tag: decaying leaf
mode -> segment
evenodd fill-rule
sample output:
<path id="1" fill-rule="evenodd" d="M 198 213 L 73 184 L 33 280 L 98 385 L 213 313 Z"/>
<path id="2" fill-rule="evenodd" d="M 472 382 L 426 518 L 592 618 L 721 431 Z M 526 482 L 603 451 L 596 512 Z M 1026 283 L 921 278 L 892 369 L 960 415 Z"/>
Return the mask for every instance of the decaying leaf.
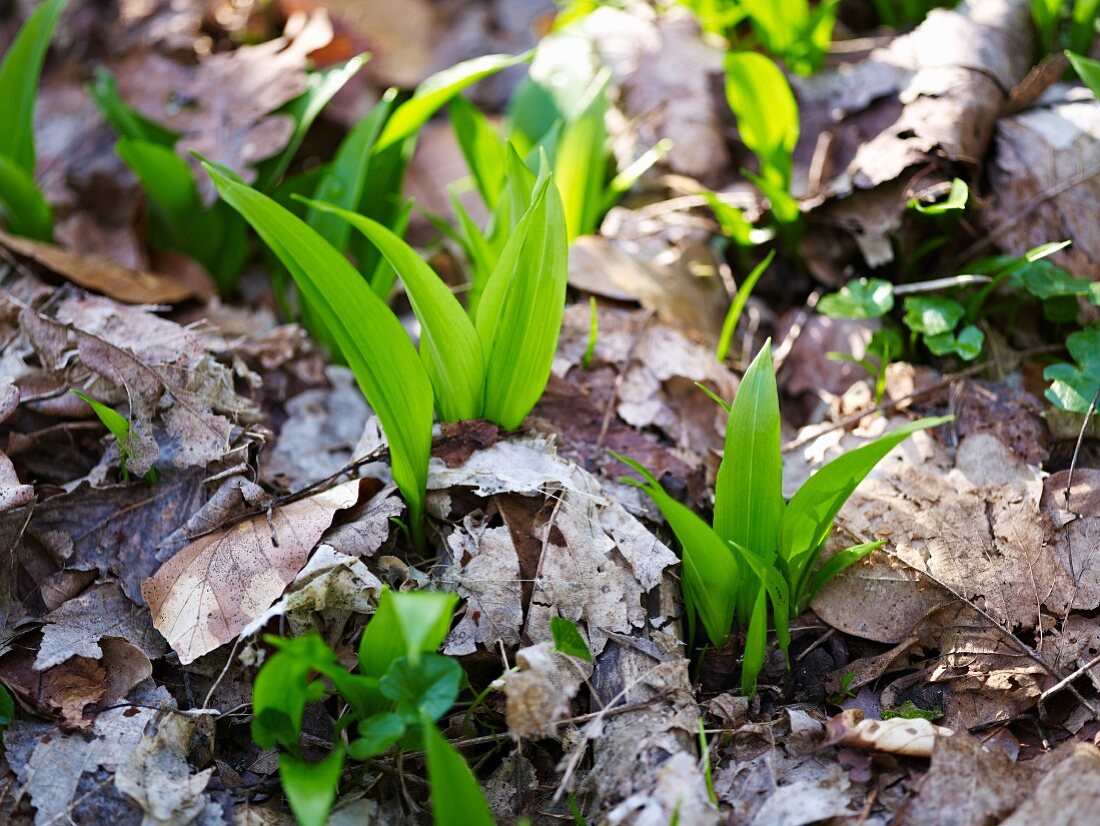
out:
<path id="1" fill-rule="evenodd" d="M 125 596 L 117 583 L 110 582 L 95 586 L 79 596 L 66 602 L 44 617 L 43 637 L 35 661 L 36 670 L 45 670 L 75 656 L 96 660 L 105 656 L 99 642 L 105 637 L 115 638 L 136 646 L 150 660 L 159 658 L 166 650 L 162 639 L 153 629 L 147 612 L 135 605 Z"/>
<path id="2" fill-rule="evenodd" d="M 150 609 L 155 624 L 185 665 L 235 638 L 249 623 L 269 608 L 302 568 L 336 511 L 350 507 L 357 501 L 359 482 L 353 481 L 241 522 L 230 528 L 201 537 L 185 547 L 142 584 L 142 594 Z"/>
<path id="3" fill-rule="evenodd" d="M 12 768 L 36 810 L 35 823 L 40 825 L 66 822 L 67 814 L 73 806 L 84 773 L 95 774 L 99 767 L 111 772 L 126 763 L 143 738 L 146 726 L 155 718 L 158 706 L 170 707 L 173 703 L 165 688 L 158 688 L 142 698 L 142 706 L 128 706 L 105 710 L 96 717 L 88 735 L 62 733 L 52 726 L 16 721 L 4 733 L 5 753 L 21 757 L 12 759 Z"/>
<path id="4" fill-rule="evenodd" d="M 534 739 L 555 736 L 560 721 L 569 715 L 571 700 L 576 696 L 582 681 L 591 673 L 591 666 L 554 651 L 552 642 L 547 641 L 519 650 L 516 655 L 517 671 L 506 673 L 504 680 L 504 690 L 507 701 L 507 723 L 509 732 L 515 737 Z"/>
<path id="5" fill-rule="evenodd" d="M 33 502 L 35 497 L 33 486 L 21 483 L 9 458 L 0 450 L 0 513 L 23 507 Z M 0 387 L 0 423 L 8 418 L 17 408 L 20 398 L 20 392 L 17 386 L 9 382 Z"/>
<path id="6" fill-rule="evenodd" d="M 856 748 L 912 757 L 931 757 L 937 738 L 954 735 L 954 730 L 943 726 L 939 726 L 923 718 L 910 719 L 896 718 L 885 720 L 864 719 L 861 711 L 853 709 L 844 711 L 830 719 L 827 724 L 828 740 L 829 744 L 849 746 Z"/>
<path id="7" fill-rule="evenodd" d="M 200 296 L 188 285 L 154 273 L 130 269 L 108 260 L 70 251 L 57 246 L 10 235 L 0 231 L 0 243 L 19 256 L 30 259 L 54 273 L 82 287 L 120 301 L 137 304 L 169 304 Z"/>
<path id="8" fill-rule="evenodd" d="M 842 511 L 838 523 L 849 535 L 886 540 L 888 552 L 918 571 L 925 571 L 960 597 L 975 600 L 1005 627 L 1036 627 L 1041 612 L 1062 617 L 1070 606 L 1089 609 L 1100 605 L 1100 576 L 1079 566 L 1072 575 L 1064 552 L 1055 541 L 1051 521 L 1039 507 L 1044 485 L 1041 472 L 1020 460 L 995 436 L 977 432 L 961 439 L 953 457 L 931 440 L 911 440 L 914 445 L 890 453 L 859 488 Z M 917 444 L 933 448 L 928 455 L 918 455 Z"/>
<path id="9" fill-rule="evenodd" d="M 1081 205 L 1100 203 L 1100 103 L 1090 97 L 1074 100 L 1050 102 L 998 121 L 995 142 L 995 162 L 988 168 L 993 197 L 981 217 L 988 228 L 998 232 L 997 243 L 1007 254 L 1020 255 L 1037 246 L 1056 240 L 1073 240 L 1073 245 L 1055 254 L 1053 262 L 1074 274 L 1094 281 L 1100 279 L 1100 236 L 1095 221 L 1090 219 L 1091 210 Z"/>
<path id="10" fill-rule="evenodd" d="M 150 51 L 139 52 L 123 61 L 109 66 L 118 78 L 119 91 L 127 102 L 142 114 L 182 134 L 177 147 L 182 152 L 195 151 L 211 161 L 224 165 L 250 183 L 257 177 L 253 165 L 278 153 L 289 141 L 295 124 L 289 115 L 276 113 L 280 107 L 302 94 L 308 87 L 306 71 L 308 53 L 330 41 L 332 32 L 326 16 L 318 14 L 295 35 L 208 56 L 195 66 L 187 66 Z M 195 178 L 212 200 L 213 186 L 204 174 Z"/>
<path id="11" fill-rule="evenodd" d="M 602 494 L 595 478 L 554 455 L 543 438 L 505 440 L 472 455 L 462 467 L 452 469 L 433 462 L 428 481 L 430 507 L 446 519 L 451 509 L 449 488 L 469 488 L 481 496 L 507 493 L 536 498 L 524 517 L 515 516 L 504 531 L 490 534 L 491 544 L 480 546 L 478 533 L 450 541 L 456 564 L 464 567 L 456 576 L 471 581 L 462 587 L 479 596 L 485 627 L 477 630 L 487 644 L 506 630 L 508 638 L 539 642 L 551 639 L 549 620 L 557 615 L 586 624 L 593 655 L 603 650 L 609 632 L 625 634 L 644 623 L 643 595 L 658 585 L 664 569 L 677 562 L 675 555 L 646 531 L 614 501 Z M 519 561 L 520 580 L 534 579 L 523 630 L 514 628 L 522 613 L 515 610 L 514 595 L 515 548 L 523 546 L 527 558 Z M 470 575 L 464 566 L 474 564 L 475 571 L 487 569 L 489 576 Z M 468 543 L 480 548 L 478 555 L 462 553 Z M 498 628 L 492 635 L 485 632 L 492 625 Z M 611 527 L 605 529 L 603 519 L 609 518 Z"/>
<path id="12" fill-rule="evenodd" d="M 143 826 L 164 826 L 194 823 L 209 806 L 211 810 L 203 822 L 208 822 L 211 817 L 221 818 L 220 808 L 206 798 L 203 793 L 214 771 L 213 767 L 193 774 L 187 759 L 196 728 L 196 718 L 177 713 L 161 711 L 146 727 L 141 740 L 115 773 L 115 785 L 137 802 L 144 813 Z"/>
<path id="13" fill-rule="evenodd" d="M 831 134 L 828 168 L 836 171 L 808 204 L 821 221 L 853 237 L 867 263 L 874 268 L 894 259 L 890 238 L 901 224 L 908 201 L 920 189 L 950 179 L 950 174 L 930 177 L 922 165 L 945 161 L 971 167 L 981 162 L 1006 95 L 1027 73 L 1031 55 L 1029 5 L 1025 0 L 992 0 L 967 3 L 954 10 L 933 9 L 914 31 L 871 53 L 868 59 L 796 81 L 803 117 L 804 153 L 813 153 L 822 132 Z M 835 283 L 845 258 L 838 258 L 834 234 L 822 230 L 808 237 L 807 263 L 825 283 Z"/>
<path id="14" fill-rule="evenodd" d="M 99 400 L 109 404 L 128 402 L 131 427 L 129 470 L 136 476 L 143 476 L 162 453 L 177 468 L 201 466 L 225 455 L 235 432 L 232 419 L 254 418 L 257 412 L 235 393 L 232 372 L 213 358 L 202 339 L 194 333 L 143 308 L 122 305 L 103 297 L 79 295 L 60 300 L 51 317 L 26 308 L 20 315 L 20 323 L 47 369 L 58 372 L 67 366 L 74 350 L 83 365 L 113 386 Z M 162 422 L 168 434 L 161 448 L 154 434 L 154 420 Z"/>

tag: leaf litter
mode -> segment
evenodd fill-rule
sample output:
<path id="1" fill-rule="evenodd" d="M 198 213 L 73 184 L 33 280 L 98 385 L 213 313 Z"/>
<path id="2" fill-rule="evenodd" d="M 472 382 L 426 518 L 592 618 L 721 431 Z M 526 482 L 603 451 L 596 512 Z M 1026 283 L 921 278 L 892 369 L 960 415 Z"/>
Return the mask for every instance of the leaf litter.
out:
<path id="1" fill-rule="evenodd" d="M 886 543 L 823 590 L 793 631 L 791 672 L 771 649 L 757 698 L 736 697 L 737 649 L 702 652 L 686 633 L 672 536 L 606 451 L 641 459 L 681 501 L 707 512 L 726 418 L 695 384 L 732 399 L 738 375 L 712 353 L 742 261 L 719 242 L 700 189 L 713 186 L 757 222 L 767 204 L 738 178 L 746 157 L 720 95 L 723 48 L 682 10 L 601 9 L 586 19 L 580 52 L 609 67 L 617 90 L 607 124 L 614 153 L 628 163 L 663 137 L 675 143 L 663 163 L 570 254 L 571 296 L 549 389 L 520 433 L 468 422 L 437 431 L 428 485 L 434 557 L 410 555 L 377 421 L 350 380 L 294 324 L 276 325 L 270 295 L 250 281 L 241 304 L 212 300 L 209 285 L 147 247 L 138 194 L 112 154 L 101 123 L 79 101 L 80 50 L 59 48 L 40 103 L 46 190 L 59 208 L 58 247 L 0 235 L 0 546 L 12 560 L 0 582 L 0 679 L 20 705 L 5 734 L 3 817 L 12 822 L 291 823 L 282 800 L 256 801 L 272 791 L 278 759 L 252 744 L 245 729 L 256 671 L 271 653 L 262 635 L 319 633 L 347 665 L 384 587 L 456 591 L 462 605 L 443 646 L 478 686 L 499 682 L 480 707 L 439 721 L 449 740 L 474 743 L 475 768 L 497 819 L 568 817 L 572 801 L 594 822 L 901 823 L 1075 822 L 1096 808 L 1100 627 L 1095 452 L 1088 442 L 1070 478 L 1067 443 L 1036 397 L 1035 360 L 994 353 L 987 378 L 947 376 L 897 362 L 884 369 L 888 417 L 873 417 L 877 390 L 858 365 L 828 360 L 831 349 L 862 358 L 878 325 L 809 315 L 799 304 L 814 289 L 914 255 L 922 234 L 905 205 L 962 176 L 986 184 L 962 259 L 992 246 L 1011 255 L 1062 237 L 1075 242 L 1051 260 L 1077 276 L 1096 279 L 1092 229 L 1096 101 L 1059 84 L 1019 104 L 1030 49 L 1026 2 L 983 0 L 933 12 L 911 30 L 830 60 L 820 74 L 794 80 L 803 119 L 794 180 L 810 222 L 801 246 L 806 262 L 762 283 L 733 339 L 746 360 L 768 334 L 789 342 L 781 375 L 791 489 L 829 458 L 868 441 L 910 412 L 956 414 L 952 427 L 905 442 L 875 470 L 841 512 L 828 553 L 860 540 Z M 489 42 L 535 43 L 527 12 L 479 13 L 448 30 L 449 11 L 416 5 L 444 36 L 438 45 L 357 29 L 343 3 L 286 27 L 239 10 L 204 18 L 191 3 L 152 3 L 121 21 L 72 23 L 108 33 L 104 58 L 130 105 L 181 132 L 180 150 L 195 149 L 250 181 L 293 137 L 285 105 L 300 94 L 325 50 L 377 48 L 368 81 L 347 93 L 351 109 L 378 94 L 378 79 L 421 80 L 432 60 Z M 414 791 L 378 798 L 373 780 L 350 778 L 329 822 L 398 821 L 424 792 L 417 772 L 378 761 Z M 159 472 L 156 485 L 121 480 L 121 447 L 67 390 L 74 387 L 122 412 L 132 427 L 130 473 Z M 569 619 L 595 658 L 591 664 L 553 649 L 551 619 Z M 302 724 L 306 749 L 334 742 L 333 718 L 318 708 Z M 986 330 L 1008 352 L 1036 347 L 1035 329 Z M 474 90 L 476 101 L 502 100 L 510 79 Z M 587 294 L 598 296 L 599 333 L 591 349 Z M 355 122 L 339 105 L 324 130 Z M 305 168 L 325 152 L 306 143 Z"/>

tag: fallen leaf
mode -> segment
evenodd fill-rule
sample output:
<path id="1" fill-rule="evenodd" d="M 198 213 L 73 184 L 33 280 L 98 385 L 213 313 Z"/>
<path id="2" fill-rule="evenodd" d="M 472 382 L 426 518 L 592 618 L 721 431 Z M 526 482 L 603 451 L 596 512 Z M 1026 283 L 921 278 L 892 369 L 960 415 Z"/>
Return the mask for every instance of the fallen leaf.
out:
<path id="1" fill-rule="evenodd" d="M 1071 240 L 1074 244 L 1051 257 L 1052 262 L 1076 275 L 1095 281 L 1100 278 L 1100 232 L 1089 217 L 1100 196 L 1100 102 L 1088 97 L 1076 100 L 1043 100 L 1040 106 L 997 121 L 994 162 L 988 167 L 992 197 L 980 217 L 988 230 L 997 232 L 997 246 L 1007 254 L 1021 256 L 1034 247 L 1055 240 Z"/>
<path id="2" fill-rule="evenodd" d="M 359 482 L 353 481 L 246 520 L 234 526 L 197 539 L 170 559 L 150 578 L 142 582 L 142 594 L 150 608 L 154 624 L 185 665 L 235 638 L 249 623 L 270 607 L 302 568 L 336 511 L 352 506 L 357 501 Z"/>
<path id="3" fill-rule="evenodd" d="M 591 670 L 590 664 L 583 667 L 572 658 L 554 651 L 552 642 L 543 642 L 521 649 L 515 654 L 518 670 L 507 672 L 504 678 L 504 691 L 507 703 L 506 719 L 509 733 L 518 738 L 531 739 L 554 737 L 557 733 L 559 722 L 570 714 L 570 702 L 576 695 L 582 682 Z"/>
<path id="4" fill-rule="evenodd" d="M 98 767 L 113 771 L 128 760 L 143 738 L 146 725 L 156 717 L 158 707 L 170 707 L 174 704 L 166 689 L 159 687 L 142 698 L 143 706 L 129 706 L 106 710 L 96 716 L 88 735 L 63 733 L 52 727 L 17 721 L 4 732 L 4 742 L 9 754 L 13 752 L 25 754 L 26 758 L 13 764 L 16 775 L 37 811 L 35 824 L 63 823 L 73 805 L 84 773 L 95 773 Z"/>
<path id="5" fill-rule="evenodd" d="M 331 39 L 332 32 L 326 15 L 319 13 L 295 35 L 208 55 L 193 67 L 178 63 L 151 51 L 140 51 L 123 61 L 108 65 L 118 79 L 119 90 L 124 99 L 142 114 L 181 134 L 177 148 L 185 156 L 191 150 L 214 162 L 227 167 L 249 183 L 257 179 L 254 165 L 282 151 L 294 130 L 293 118 L 276 110 L 308 90 L 307 55 Z M 195 177 L 206 198 L 212 202 L 214 191 L 207 175 L 199 174 Z"/>
<path id="6" fill-rule="evenodd" d="M 124 302 L 136 304 L 174 304 L 191 298 L 208 297 L 198 295 L 188 286 L 158 274 L 128 268 L 105 259 L 67 250 L 57 246 L 14 236 L 0 231 L 0 244 L 20 256 L 31 260 L 48 270 L 84 288 Z"/>
<path id="7" fill-rule="evenodd" d="M 952 736 L 955 730 L 942 726 L 938 726 L 923 718 L 912 719 L 894 718 L 886 720 L 863 719 L 862 713 L 857 709 L 842 712 L 827 721 L 828 743 L 875 751 L 914 757 L 931 757 L 937 738 Z"/>
<path id="8" fill-rule="evenodd" d="M 999 2 L 961 5 L 956 9 L 933 9 L 911 33 L 895 38 L 887 47 L 874 50 L 865 60 L 794 80 L 803 115 L 801 153 L 805 157 L 817 151 L 820 135 L 827 132 L 832 139 L 829 166 L 837 171 L 805 205 L 817 219 L 836 230 L 822 228 L 807 237 L 806 260 L 817 277 L 829 284 L 837 284 L 851 255 L 836 255 L 845 249 L 839 239 L 853 238 L 865 262 L 873 268 L 894 260 L 891 238 L 902 224 L 909 198 L 952 177 L 942 172 L 930 176 L 926 167 L 943 161 L 975 168 L 986 152 L 1005 97 L 1029 69 L 1032 47 L 1028 4 L 1022 0 Z"/>
<path id="9" fill-rule="evenodd" d="M 75 656 L 98 660 L 104 656 L 100 643 L 103 637 L 111 637 L 128 642 L 144 652 L 148 660 L 157 659 L 165 653 L 164 642 L 152 627 L 148 613 L 130 601 L 114 581 L 95 586 L 74 599 L 68 601 L 44 617 L 43 635 L 34 666 L 38 670 L 45 670 Z"/>
<path id="10" fill-rule="evenodd" d="M 166 826 L 195 822 L 208 806 L 213 807 L 212 815 L 221 819 L 220 808 L 203 795 L 214 769 L 210 768 L 192 774 L 187 758 L 196 729 L 195 719 L 173 712 L 158 712 L 154 720 L 146 726 L 141 740 L 125 762 L 118 766 L 115 776 L 116 787 L 136 801 L 144 813 L 143 826 Z"/>

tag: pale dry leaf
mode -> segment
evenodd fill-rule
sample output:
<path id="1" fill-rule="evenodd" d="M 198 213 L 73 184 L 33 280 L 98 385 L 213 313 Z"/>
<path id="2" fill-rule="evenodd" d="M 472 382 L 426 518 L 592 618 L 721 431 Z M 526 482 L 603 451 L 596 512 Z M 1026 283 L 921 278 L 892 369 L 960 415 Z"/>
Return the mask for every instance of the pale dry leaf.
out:
<path id="1" fill-rule="evenodd" d="M 513 521 L 506 502 L 501 504 L 510 538 L 503 533 L 493 533 L 494 558 L 478 565 L 493 570 L 476 585 L 482 594 L 492 593 L 492 599 L 504 598 L 496 615 L 490 619 L 508 629 L 516 613 L 510 596 L 518 583 L 510 554 L 517 553 L 522 580 L 533 579 L 530 602 L 521 638 L 535 643 L 551 639 L 549 620 L 559 615 L 585 624 L 592 653 L 597 656 L 606 643 L 608 633 L 627 634 L 645 624 L 646 611 L 641 597 L 652 589 L 664 570 L 678 563 L 678 557 L 602 491 L 595 477 L 554 455 L 551 444 L 541 436 L 501 440 L 487 448 L 473 452 L 462 466 L 449 468 L 434 458 L 429 473 L 429 507 L 451 520 L 452 488 L 469 488 L 478 496 L 517 494 L 532 506 L 516 508 Z M 509 543 L 524 544 L 524 551 L 508 549 Z M 455 550 L 464 554 L 464 540 Z M 464 560 L 455 553 L 455 560 L 460 566 Z"/>
<path id="2" fill-rule="evenodd" d="M 263 467 L 264 478 L 276 479 L 289 489 L 297 489 L 338 472 L 352 460 L 352 452 L 366 424 L 370 411 L 350 371 L 343 367 L 331 366 L 325 369 L 331 388 L 308 390 L 288 400 L 285 406 L 287 416 L 270 457 Z"/>
<path id="3" fill-rule="evenodd" d="M 489 527 L 481 513 L 469 514 L 447 539 L 450 553 L 456 564 L 448 570 L 446 578 L 457 585 L 458 594 L 465 600 L 465 609 L 459 622 L 450 632 L 443 649 L 445 654 L 456 656 L 473 653 L 479 645 L 492 649 L 500 642 L 512 647 L 520 642 L 520 633 L 523 622 L 523 598 L 518 555 L 508 526 Z"/>
<path id="4" fill-rule="evenodd" d="M 267 610 L 304 566 L 309 555 L 338 510 L 349 508 L 357 501 L 359 481 L 352 481 L 318 494 L 246 520 L 230 528 L 199 538 L 183 549 L 142 584 L 142 594 L 149 605 L 154 624 L 185 664 L 235 638 L 251 621 Z"/>
<path id="5" fill-rule="evenodd" d="M 193 823 L 209 804 L 203 793 L 214 771 L 213 767 L 193 774 L 187 758 L 196 729 L 195 719 L 169 712 L 159 712 L 156 718 L 147 725 L 142 738 L 128 758 L 115 772 L 115 786 L 138 803 L 144 813 L 143 826 L 167 826 Z"/>
<path id="6" fill-rule="evenodd" d="M 44 617 L 43 637 L 35 662 L 36 670 L 44 670 L 75 656 L 99 659 L 104 655 L 99 641 L 106 636 L 126 641 L 138 647 L 150 659 L 157 659 L 167 651 L 163 640 L 153 628 L 148 613 L 130 601 L 116 582 L 107 582 L 92 587 L 79 596 L 66 602 Z"/>
<path id="7" fill-rule="evenodd" d="M 581 683 L 591 672 L 591 665 L 579 662 L 568 656 L 554 651 L 552 642 L 547 641 L 519 650 L 516 655 L 517 671 L 506 672 L 504 679 L 504 691 L 507 703 L 506 718 L 509 732 L 516 738 L 538 739 L 555 736 L 560 721 L 569 716 L 571 700 L 576 696 Z"/>
<path id="8" fill-rule="evenodd" d="M 877 682 L 890 672 L 910 672 L 882 689 L 882 700 L 885 705 L 915 682 L 943 689 L 941 701 L 945 724 L 958 728 L 970 728 L 1010 719 L 1032 707 L 1044 690 L 1056 681 L 1044 666 L 1024 654 L 1005 632 L 991 626 L 990 622 L 964 603 L 953 601 L 929 612 L 900 644 L 885 653 L 849 663 L 843 670 L 853 675 L 848 686 L 853 690 Z M 928 657 L 929 650 L 938 650 L 938 656 Z"/>
<path id="9" fill-rule="evenodd" d="M 61 733 L 54 729 L 32 728 L 30 724 L 14 723 L 5 734 L 5 743 L 10 748 L 20 740 L 29 737 L 38 739 L 27 761 L 15 767 L 17 776 L 36 811 L 35 826 L 65 822 L 83 773 L 95 771 L 98 766 L 112 771 L 125 762 L 142 740 L 146 725 L 157 715 L 156 706 L 168 707 L 174 704 L 166 689 L 159 687 L 143 698 L 143 705 L 108 709 L 97 715 L 89 735 Z"/>
<path id="10" fill-rule="evenodd" d="M 389 539 L 394 520 L 402 516 L 405 510 L 405 503 L 396 493 L 394 485 L 388 485 L 367 501 L 351 508 L 338 525 L 325 533 L 324 540 L 326 544 L 347 555 L 354 557 L 373 557 Z"/>
<path id="11" fill-rule="evenodd" d="M 4 453 L 0 451 L 0 513 L 17 509 L 33 502 L 35 497 L 33 486 L 21 483 L 10 460 Z M 0 423 L 12 414 L 18 406 L 21 396 L 19 387 L 7 380 L 0 379 Z"/>
<path id="12" fill-rule="evenodd" d="M 1100 279 L 1100 233 L 1092 216 L 1100 200 L 1100 103 L 1092 98 L 1066 100 L 1066 87 L 1058 87 L 1053 100 L 1042 100 L 1043 105 L 997 121 L 994 163 L 988 166 L 992 196 L 982 214 L 983 223 L 991 230 L 998 230 L 997 245 L 1007 254 L 1022 256 L 1030 249 L 1053 240 L 1071 240 L 1074 244 L 1051 257 L 1053 262 L 1078 276 L 1094 280 Z M 1022 217 L 1019 211 L 1038 199 L 1042 202 Z M 1075 180 L 1077 185 L 1065 185 Z"/>
<path id="13" fill-rule="evenodd" d="M 259 633 L 272 618 L 285 616 L 292 634 L 303 634 L 322 625 L 328 630 L 339 631 L 350 613 L 369 615 L 375 610 L 382 583 L 358 557 L 345 555 L 328 544 L 321 544 L 288 587 L 285 594 L 267 610 L 251 621 L 240 633 L 242 639 Z"/>
<path id="14" fill-rule="evenodd" d="M 770 826 L 777 823 L 786 826 L 803 826 L 832 818 L 842 818 L 857 815 L 858 811 L 852 808 L 851 784 L 843 769 L 834 763 L 823 777 L 805 780 L 798 780 L 776 788 L 758 811 L 752 822 L 753 826 Z"/>
<path id="15" fill-rule="evenodd" d="M 954 735 L 954 730 L 921 718 L 914 719 L 894 718 L 886 720 L 863 719 L 862 712 L 857 709 L 843 711 L 828 720 L 827 724 L 828 740 L 830 744 L 914 757 L 930 757 L 937 738 Z"/>
<path id="16" fill-rule="evenodd" d="M 933 455 L 925 459 L 905 443 L 885 458 L 859 487 L 838 516 L 838 524 L 847 534 L 867 540 L 886 539 L 886 550 L 916 570 L 926 571 L 957 595 L 975 601 L 1007 628 L 1034 627 L 1043 612 L 1063 617 L 1069 607 L 1090 608 L 1100 604 L 1100 578 L 1074 580 L 1055 542 L 1050 520 L 1040 507 L 1044 475 L 1015 456 L 1002 442 L 988 433 L 975 433 L 962 438 L 953 458 L 927 437 L 921 444 L 933 446 Z"/>

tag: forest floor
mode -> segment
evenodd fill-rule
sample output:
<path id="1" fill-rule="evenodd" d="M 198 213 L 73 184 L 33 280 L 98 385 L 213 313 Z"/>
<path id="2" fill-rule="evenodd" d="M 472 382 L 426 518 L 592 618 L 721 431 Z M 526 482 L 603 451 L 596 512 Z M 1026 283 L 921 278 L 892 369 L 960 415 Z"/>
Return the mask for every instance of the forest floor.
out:
<path id="1" fill-rule="evenodd" d="M 280 785 L 279 754 L 252 741 L 252 683 L 274 649 L 263 635 L 317 632 L 349 668 L 383 588 L 449 590 L 461 598 L 441 653 L 460 663 L 469 685 L 437 726 L 471 766 L 498 823 L 782 824 L 1094 823 L 1100 810 L 1100 463 L 1095 423 L 1059 404 L 1043 373 L 1056 363 L 1100 387 L 1100 104 L 1057 57 L 1041 60 L 1027 0 L 977 0 L 890 27 L 874 19 L 873 4 L 842 0 L 833 42 L 816 73 L 790 76 L 801 125 L 789 183 L 800 215 L 778 227 L 743 168 L 755 168 L 723 91 L 724 44 L 683 9 L 611 3 L 579 21 L 586 45 L 610 73 L 609 147 L 621 168 L 664 139 L 672 148 L 569 252 L 567 308 L 548 387 L 516 431 L 478 420 L 437 427 L 428 479 L 427 552 L 412 550 L 379 425 L 351 374 L 285 313 L 272 259 L 257 241 L 238 281 L 222 291 L 197 261 L 159 245 L 149 201 L 85 85 L 105 65 L 129 106 L 183 134 L 178 150 L 196 149 L 247 177 L 292 140 L 284 108 L 319 70 L 366 51 L 374 55 L 323 111 L 292 156 L 288 176 L 317 167 L 392 85 L 410 91 L 431 73 L 484 53 L 524 53 L 550 32 L 555 6 L 544 0 L 282 0 L 271 2 L 70 0 L 56 32 L 36 101 L 37 181 L 54 212 L 53 244 L 0 233 L 0 679 L 16 702 L 0 756 L 0 821 L 15 824 L 294 824 Z M 916 433 L 883 460 L 841 510 L 826 552 L 881 539 L 885 544 L 824 587 L 791 626 L 789 662 L 770 633 L 755 696 L 740 694 L 744 628 L 715 650 L 684 612 L 677 539 L 613 452 L 641 461 L 676 499 L 708 517 L 725 439 L 726 413 L 695 385 L 732 400 L 746 365 L 771 339 L 781 400 L 784 495 L 789 496 L 825 462 L 919 416 L 953 415 L 948 425 Z M 470 175 L 445 112 L 421 129 L 403 187 L 415 204 L 406 235 L 450 285 L 464 282 L 465 251 L 437 227 L 456 221 L 447 188 Z M 345 769 L 330 824 L 429 822 L 431 809 L 422 752 L 392 750 Z M 338 701 L 311 704 L 301 724 L 303 753 L 314 760 L 340 741 Z M 744 305 L 727 360 L 714 357 L 731 299 L 769 249 L 778 253 Z M 516 65 L 470 88 L 466 97 L 498 118 L 527 69 Z M 865 276 L 893 285 L 888 307 L 843 291 L 859 308 L 825 314 L 847 282 Z M 71 388 L 121 410 L 130 426 L 125 479 L 118 441 Z M 550 648 L 552 618 L 574 622 L 592 662 Z M 7 48 L 33 3 L 0 4 L 0 51 Z M 968 186 L 960 209 L 915 209 L 944 203 L 957 179 Z M 966 308 L 942 330 L 919 329 L 924 309 L 940 320 Z M 756 227 L 758 246 L 734 243 L 741 219 Z M 416 320 L 401 293 L 390 302 L 411 329 Z M 1070 240 L 1040 265 L 1027 251 Z M 462 198 L 479 222 L 487 217 L 468 185 Z"/>

